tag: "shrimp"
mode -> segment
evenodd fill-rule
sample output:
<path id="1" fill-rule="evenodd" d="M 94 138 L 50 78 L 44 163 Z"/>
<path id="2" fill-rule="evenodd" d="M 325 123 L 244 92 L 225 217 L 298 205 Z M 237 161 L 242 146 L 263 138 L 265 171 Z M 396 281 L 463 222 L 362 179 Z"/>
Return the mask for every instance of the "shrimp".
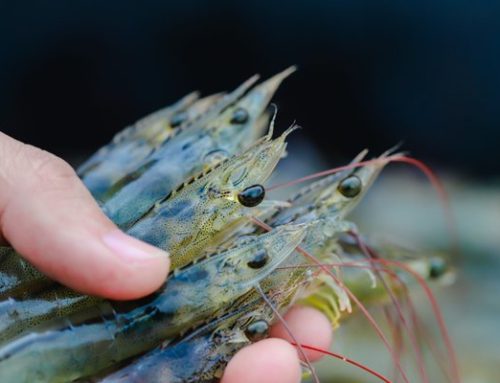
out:
<path id="1" fill-rule="evenodd" d="M 188 263 L 204 248 L 216 246 L 227 234 L 243 223 L 251 208 L 258 205 L 264 199 L 265 191 L 261 184 L 268 178 L 285 151 L 286 145 L 285 139 L 296 127 L 292 127 L 275 140 L 265 137 L 243 153 L 217 165 L 187 181 L 154 207 L 150 212 L 133 226 L 128 232 L 131 235 L 170 252 L 173 269 Z"/>
<path id="2" fill-rule="evenodd" d="M 133 361 L 129 366 L 125 367 L 98 380 L 99 383 L 138 383 L 142 382 L 155 383 L 210 383 L 216 381 L 220 378 L 227 363 L 237 351 L 256 340 L 266 337 L 270 325 L 259 315 L 258 320 L 254 314 L 257 310 L 256 303 L 243 306 L 226 314 L 220 318 L 215 319 L 169 346 L 155 349 Z"/>
<path id="3" fill-rule="evenodd" d="M 276 321 L 276 314 L 261 297 L 258 290 L 254 290 L 241 301 L 237 307 L 233 306 L 234 312 L 226 316 L 228 322 L 221 326 L 217 320 L 183 339 L 177 344 L 152 351 L 125 368 L 103 379 L 101 383 L 130 383 L 143 381 L 154 382 L 167 381 L 178 382 L 211 381 L 221 376 L 223 368 L 237 350 L 253 342 L 266 337 L 269 326 Z M 281 312 L 285 311 L 296 301 L 300 291 L 310 283 L 311 274 L 304 268 L 288 269 L 292 265 L 304 263 L 301 253 L 294 252 L 275 270 L 257 284 L 260 290 L 270 296 L 270 302 Z M 321 246 L 317 241 L 324 241 L 339 232 L 345 231 L 346 227 L 336 218 L 316 220 L 308 219 L 309 228 L 302 242 L 303 247 Z M 341 215 L 342 210 L 349 210 L 349 204 L 342 200 L 336 207 L 337 214 Z M 276 231 L 283 226 L 279 226 L 269 233 Z M 244 310 L 245 314 L 239 314 L 239 310 Z M 323 230 L 327 225 L 329 230 Z M 238 319 L 233 318 L 237 315 Z"/>
<path id="4" fill-rule="evenodd" d="M 195 122 L 187 129 L 181 130 L 158 150 L 138 165 L 136 170 L 115 184 L 111 186 L 102 208 L 106 215 L 123 229 L 127 229 L 153 206 L 187 178 L 214 165 L 224 159 L 238 153 L 252 142 L 256 135 L 260 135 L 263 123 L 260 117 L 272 96 L 283 79 L 289 75 L 290 71 L 285 71 L 260 84 L 239 100 L 235 101 L 214 116 L 210 112 Z"/>
<path id="5" fill-rule="evenodd" d="M 167 107 L 144 118 L 115 135 L 110 143 L 100 149 L 78 168 L 77 172 L 96 199 L 100 200 L 110 185 L 130 171 L 133 164 L 142 160 L 152 153 L 159 144 L 173 134 L 179 122 L 179 116 L 192 117 L 204 112 L 209 105 L 206 101 L 216 101 L 213 97 L 195 102 L 198 97 L 197 93 L 191 93 L 183 98 L 174 105 Z"/>
<path id="6" fill-rule="evenodd" d="M 173 382 L 211 381 L 220 375 L 223 367 L 237 350 L 252 342 L 264 338 L 269 325 L 276 321 L 275 313 L 269 309 L 255 289 L 241 304 L 254 308 L 244 316 L 246 325 L 240 324 L 231 326 L 230 335 L 222 336 L 208 326 L 183 340 L 179 344 L 153 351 L 122 370 L 104 379 L 102 383 L 135 382 L 145 381 L 158 382 L 167 379 Z M 291 271 L 286 267 L 303 263 L 303 257 L 297 252 L 288 257 L 280 267 L 259 283 L 259 288 L 269 294 L 272 302 L 280 312 L 286 311 L 297 299 L 301 290 L 307 286 L 311 275 L 303 268 L 297 268 Z M 336 217 L 315 221 L 309 216 L 309 229 L 303 242 L 304 247 L 321 247 L 321 243 L 338 233 L 347 230 L 351 225 L 344 226 Z M 364 193 L 365 189 L 358 198 L 344 198 L 339 190 L 336 199 L 332 197 L 326 205 L 339 216 L 343 216 Z M 367 186 L 374 180 L 369 175 L 375 178 L 378 173 L 378 168 L 374 168 L 371 172 L 365 172 L 362 178 Z M 333 190 L 338 190 L 338 185 L 343 179 L 338 179 Z M 188 362 L 187 357 L 194 362 Z M 252 322 L 247 319 L 253 317 Z M 180 358 L 183 362 L 179 363 Z"/>
<path id="7" fill-rule="evenodd" d="M 161 350 L 153 351 L 140 358 L 126 369 L 106 378 L 104 382 L 129 382 L 140 381 L 132 379 L 145 379 L 153 382 L 169 376 L 173 381 L 196 381 L 206 378 L 208 382 L 221 375 L 224 365 L 237 350 L 251 342 L 247 335 L 253 333 L 241 323 L 223 333 L 215 331 L 204 333 L 195 332 L 196 336 L 189 335 L 177 344 L 170 346 L 166 343 Z M 353 228 L 349 224 L 340 220 L 354 207 L 378 173 L 380 166 L 386 165 L 384 160 L 371 169 L 363 168 L 337 179 L 329 184 L 323 180 L 322 186 L 312 188 L 317 195 L 316 199 L 302 200 L 304 206 L 310 207 L 300 210 L 301 204 L 296 202 L 297 211 L 294 215 L 286 214 L 291 222 L 309 222 L 310 228 L 302 246 L 317 254 L 333 237 Z M 256 284 L 270 295 L 269 300 L 279 312 L 286 310 L 291 304 L 301 298 L 311 285 L 311 273 L 306 271 L 314 265 L 299 268 L 301 256 L 287 257 L 284 264 Z M 377 302 L 381 302 L 380 297 L 383 291 L 372 289 L 371 279 L 361 278 L 358 273 L 355 277 L 349 273 L 347 279 L 345 275 L 342 282 L 351 289 L 359 288 L 360 299 L 366 303 L 372 302 L 374 297 L 378 297 Z M 258 312 L 262 315 L 262 301 L 259 311 L 249 311 L 248 300 L 259 300 L 255 290 L 239 299 L 246 307 L 246 314 Z M 267 313 L 267 320 L 260 318 L 251 326 L 258 329 L 275 322 L 277 313 Z M 334 308 L 337 322 L 347 316 L 338 314 L 338 304 L 334 297 L 326 300 Z M 190 355 L 196 363 L 176 364 L 183 355 Z M 437 273 L 435 266 L 428 268 L 429 275 Z M 277 214 L 274 219 L 282 225 Z M 179 349 L 184 350 L 184 354 L 178 355 Z M 329 193 L 323 192 L 330 187 Z M 353 183 L 353 177 L 359 179 Z M 338 295 L 339 287 L 334 292 Z M 225 342 L 219 342 L 220 339 L 225 339 Z M 337 266 L 343 266 L 341 261 Z M 320 307 L 325 307 L 324 301 Z M 310 219 L 319 219 L 317 222 Z M 208 318 L 215 317 L 209 314 Z M 278 223 L 276 231 L 280 228 Z M 342 299 L 337 295 L 338 301 Z M 332 296 L 331 291 L 327 294 Z"/>
<path id="8" fill-rule="evenodd" d="M 27 299 L 17 300 L 12 298 L 0 303 L 0 342 L 8 340 L 14 336 L 33 328 L 38 328 L 47 322 L 55 318 L 65 318 L 70 314 L 78 312 L 79 321 L 86 317 L 90 317 L 96 314 L 88 311 L 90 307 L 103 304 L 104 300 L 94 297 L 79 294 L 65 287 L 59 286 L 52 289 L 45 291 L 41 294 L 33 295 Z M 266 246 L 269 241 L 276 252 L 279 244 L 277 241 L 283 238 L 282 233 L 278 233 L 266 241 L 264 237 L 261 239 Z M 242 252 L 249 247 L 249 243 L 239 245 L 239 250 L 234 248 L 224 251 L 238 252 Z M 292 233 L 292 238 L 296 228 L 288 228 L 282 225 L 283 233 Z M 175 270 L 174 274 L 179 273 L 181 270 Z M 255 237 L 250 240 L 256 242 Z M 274 245 L 270 241 L 276 242 Z M 75 323 L 74 319 L 71 323 Z"/>
<path id="9" fill-rule="evenodd" d="M 381 157 L 369 164 L 354 170 L 347 174 L 342 174 L 343 178 L 332 177 L 331 182 L 319 181 L 322 186 L 314 188 L 310 193 L 316 195 L 316 199 L 311 202 L 310 195 L 306 198 L 299 196 L 295 199 L 295 204 L 306 206 L 311 211 L 297 218 L 293 222 L 303 222 L 311 216 L 315 219 L 322 219 L 327 222 L 318 234 L 322 241 L 315 240 L 311 241 L 311 245 L 302 247 L 308 252 L 315 255 L 322 262 L 330 262 L 341 261 L 337 254 L 339 250 L 338 237 L 328 232 L 338 233 L 340 230 L 333 230 L 328 227 L 332 225 L 339 225 L 331 218 L 344 219 L 349 213 L 360 201 L 379 174 L 388 162 L 387 157 L 384 153 Z M 323 311 L 335 327 L 341 312 L 346 310 L 351 312 L 351 305 L 345 291 L 331 278 L 323 273 L 314 282 L 309 288 L 310 296 L 303 298 L 302 303 L 314 302 L 313 306 Z M 344 222 L 342 232 L 356 231 L 356 226 L 352 223 Z M 339 298 L 338 306 L 332 296 Z M 337 274 L 341 277 L 340 269 L 336 268 Z M 315 208 L 311 210 L 311 203 Z M 318 302 L 323 302 L 323 307 Z M 279 216 L 275 218 L 279 221 Z"/>
<path id="10" fill-rule="evenodd" d="M 329 206 L 334 206 L 336 207 L 332 210 L 338 211 L 342 211 L 342 205 L 341 207 L 340 202 L 342 195 L 337 191 L 338 189 L 337 183 L 333 183 L 333 187 L 330 183 L 329 187 L 335 191 L 337 192 L 333 194 L 338 196 L 337 197 L 333 197 L 329 200 L 333 201 L 338 201 L 337 202 L 336 204 L 332 202 Z M 56 308 L 57 307 L 57 310 L 61 311 L 62 309 L 61 307 L 54 306 L 54 308 L 51 306 L 55 305 L 52 301 L 51 303 L 44 306 L 46 310 L 55 310 Z M 21 311 L 21 309 L 26 304 L 28 308 L 30 304 L 29 302 L 22 305 L 18 304 L 17 307 L 18 311 Z M 46 312 L 42 312 L 39 316 L 39 317 L 44 318 L 44 317 L 49 314 Z M 34 322 L 32 318 L 28 316 L 27 318 L 24 318 L 24 322 L 30 321 Z M 359 199 L 360 198 L 356 199 L 350 199 L 348 200 L 351 204 Z M 344 205 L 344 211 L 346 206 L 349 206 L 346 202 L 342 200 L 342 202 Z M 62 292 L 59 292 L 59 298 L 61 299 L 65 297 L 65 296 L 60 293 Z M 12 301 L 11 301 L 9 306 L 15 306 L 14 302 Z M 40 302 L 40 299 L 37 297 L 34 302 Z M 73 301 L 68 298 L 66 298 L 68 303 Z M 21 322 L 21 318 L 16 318 L 16 321 Z M 7 320 L 4 322 L 6 327 L 8 322 L 8 321 Z M 5 332 L 5 336 L 7 336 L 8 332 Z M 328 185 L 328 184 L 323 182 L 323 184 Z M 322 230 L 325 230 L 325 225 Z M 326 189 L 324 187 L 323 193 Z M 296 203 L 298 199 L 296 197 Z"/>
<path id="11" fill-rule="evenodd" d="M 264 223 L 270 228 L 289 223 L 313 223 L 302 246 L 307 251 L 315 255 L 324 262 L 332 261 L 332 250 L 337 249 L 337 239 L 339 233 L 346 232 L 355 228 L 354 224 L 344 221 L 345 216 L 358 204 L 387 162 L 386 153 L 370 164 L 354 170 L 345 171 L 328 177 L 314 183 L 299 191 L 296 195 L 289 199 L 288 204 L 277 208 L 274 213 Z M 310 288 L 311 294 L 325 284 L 329 286 L 330 290 L 328 296 L 337 296 L 340 300 L 338 306 L 333 299 L 329 299 L 321 309 L 331 319 L 334 327 L 342 310 L 350 310 L 349 300 L 345 293 L 331 278 L 321 275 Z M 287 278 L 301 280 L 307 270 L 299 269 L 287 272 L 292 273 Z M 289 257 L 287 261 L 288 266 L 299 263 L 302 258 L 299 254 L 297 257 Z M 277 271 L 267 279 L 286 277 L 277 275 L 281 272 Z M 366 152 L 362 152 L 355 160 L 362 159 Z M 242 232 L 238 230 L 237 235 L 242 236 Z M 237 240 L 233 237 L 227 243 Z M 254 232 L 261 232 L 260 227 Z M 295 298 L 290 300 L 290 304 L 294 302 Z M 324 290 L 320 294 L 325 295 Z M 337 257 L 333 261 L 338 261 Z M 297 291 L 296 296 L 300 295 Z"/>
<path id="12" fill-rule="evenodd" d="M 115 157 L 119 157 L 114 161 L 119 165 L 112 167 L 109 171 L 105 161 L 103 171 L 98 168 L 87 177 L 83 178 L 84 183 L 92 192 L 94 196 L 99 202 L 103 203 L 114 195 L 121 187 L 135 180 L 151 166 L 151 164 L 158 161 L 172 143 L 178 135 L 187 135 L 186 131 L 190 131 L 193 127 L 198 128 L 192 130 L 197 132 L 226 108 L 236 102 L 257 80 L 259 76 L 255 75 L 250 78 L 229 94 L 219 98 L 212 106 L 200 100 L 205 109 L 201 111 L 193 105 L 190 109 L 194 109 L 194 113 L 189 113 L 183 112 L 172 117 L 171 124 L 176 126 L 173 128 L 169 128 L 162 141 L 153 146 L 148 144 L 144 147 L 142 156 L 134 157 L 130 158 L 130 154 L 127 153 L 127 145 L 133 145 L 134 141 L 128 142 L 129 141 L 118 140 L 117 148 Z M 97 197 L 95 190 L 99 189 Z M 208 99 L 213 99 L 213 96 L 209 96 Z M 191 119 L 187 118 L 192 115 Z M 162 114 L 160 110 L 158 113 Z"/>
<path id="13" fill-rule="evenodd" d="M 154 150 L 166 140 L 179 128 L 188 126 L 214 106 L 225 96 L 222 92 L 216 94 L 210 95 L 197 100 L 185 110 L 180 110 L 173 114 L 169 107 L 157 111 L 141 119 L 134 124 L 136 134 L 131 137 L 127 137 L 127 141 L 138 141 L 136 136 L 143 138 Z M 114 143 L 124 142 L 123 140 L 117 141 L 115 138 Z M 134 162 L 139 162 L 139 158 Z"/>
<path id="14" fill-rule="evenodd" d="M 63 382 L 94 374 L 120 361 L 143 352 L 204 322 L 209 318 L 220 316 L 226 308 L 245 295 L 254 285 L 264 278 L 288 256 L 304 237 L 307 226 L 288 225 L 270 233 L 258 236 L 238 247 L 207 258 L 175 272 L 167 281 L 165 287 L 139 305 L 134 304 L 131 309 L 129 303 L 110 302 L 111 307 L 107 309 L 112 318 L 69 326 L 65 328 L 29 333 L 0 348 L 0 380 L 22 382 Z M 71 322 L 71 316 L 66 319 Z"/>
<path id="15" fill-rule="evenodd" d="M 147 166 L 147 158 L 158 151 L 179 134 L 199 122 L 208 121 L 216 116 L 223 110 L 241 97 L 257 80 L 259 76 L 255 75 L 246 81 L 230 94 L 223 97 L 218 95 L 210 96 L 191 105 L 198 97 L 197 93 L 190 94 L 172 106 L 156 112 L 142 119 L 132 126 L 117 134 L 110 144 L 102 148 L 83 165 L 77 170 L 83 181 L 98 201 L 102 202 L 110 197 L 126 179 L 137 174 Z"/>
<path id="16" fill-rule="evenodd" d="M 271 301 L 283 307 L 289 305 L 290 297 L 300 284 L 307 283 L 306 273 L 300 273 L 302 279 L 289 277 L 285 271 L 275 277 L 277 268 L 266 277 L 259 281 L 253 281 L 253 289 L 241 299 L 236 301 L 229 312 L 222 316 L 211 321 L 182 338 L 178 339 L 172 343 L 163 345 L 138 358 L 128 366 L 113 373 L 98 382 L 103 383 L 135 383 L 147 381 L 153 383 L 166 381 L 178 383 L 212 382 L 221 377 L 225 366 L 235 353 L 245 346 L 269 336 L 269 328 L 276 320 L 275 311 L 268 306 L 268 302 L 261 297 L 256 288 L 263 292 L 272 296 Z M 289 263 L 288 258 L 301 259 L 295 252 L 287 256 L 284 262 Z M 310 223 L 305 234 L 307 236 L 314 223 Z M 277 228 L 268 233 L 271 233 L 281 229 Z"/>
<path id="17" fill-rule="evenodd" d="M 320 285 L 313 286 L 310 289 L 313 295 L 306 297 L 306 302 L 318 308 L 335 321 L 339 321 L 341 317 L 339 310 L 336 310 L 337 302 L 331 297 L 336 295 L 332 293 L 332 287 L 340 287 L 343 290 L 353 299 L 360 308 L 364 315 L 368 318 L 391 353 L 398 369 L 405 381 L 408 381 L 399 363 L 395 353 L 391 349 L 382 333 L 368 313 L 363 307 L 359 306 L 362 302 L 358 296 L 359 294 L 364 293 L 361 298 L 371 299 L 379 303 L 384 303 L 390 300 L 394 305 L 397 310 L 398 321 L 402 322 L 404 328 L 411 331 L 407 324 L 403 313 L 395 295 L 403 293 L 408 300 L 406 282 L 398 275 L 394 276 L 394 271 L 387 271 L 391 277 L 390 282 L 381 277 L 378 265 L 403 267 L 404 271 L 412 273 L 416 277 L 420 284 L 424 283 L 422 277 L 412 269 L 418 265 L 419 272 L 430 279 L 434 279 L 433 275 L 439 277 L 446 267 L 443 268 L 443 260 L 439 257 L 426 258 L 424 257 L 413 261 L 406 266 L 399 262 L 395 262 L 390 259 L 371 259 L 369 264 L 365 269 L 372 269 L 377 277 L 381 280 L 383 288 L 368 288 L 376 280 L 371 272 L 368 285 L 367 286 L 366 279 L 360 289 L 359 283 L 354 283 L 353 288 L 358 287 L 358 294 L 351 292 L 349 286 L 353 281 L 345 275 L 342 276 L 343 283 L 339 285 L 338 278 L 333 279 L 333 274 L 329 274 L 332 278 L 323 279 Z M 435 301 L 427 287 L 423 285 L 435 312 L 438 321 L 445 345 L 450 356 L 451 372 L 455 379 L 459 380 L 459 375 L 456 366 L 453 349 L 450 341 L 441 315 Z M 417 164 L 431 179 L 436 184 L 436 180 L 431 171 L 423 165 L 419 165 L 418 161 L 411 159 L 406 160 L 406 157 L 399 155 L 392 155 L 384 160 L 385 163 L 393 160 Z M 414 335 L 410 334 L 410 338 L 413 348 L 416 350 L 420 373 L 424 381 L 427 381 L 420 350 Z M 346 177 L 348 184 L 346 190 L 350 195 L 353 189 L 351 185 L 358 185 L 359 181 L 354 182 Z M 364 161 L 363 165 L 359 170 L 364 170 L 368 169 L 364 165 L 370 165 L 375 163 L 379 163 L 379 159 L 374 161 Z M 311 252 L 323 260 L 328 259 L 328 253 L 322 258 L 321 253 Z M 335 263 L 330 263 L 332 267 L 342 267 L 343 263 L 339 261 Z M 335 283 L 331 286 L 325 286 L 324 282 L 332 279 Z M 437 182 L 438 190 L 442 196 L 445 195 L 442 188 Z M 319 267 L 323 270 L 327 270 L 329 261 Z M 416 314 L 412 312 L 412 322 L 415 321 Z M 343 244 L 339 247 L 337 243 L 336 250 L 342 250 Z M 398 281 L 396 286 L 392 283 L 388 284 L 394 280 Z M 346 170 L 354 166 L 340 167 Z M 335 288 L 333 290 L 339 298 L 338 293 Z M 328 174 L 332 172 L 328 171 L 321 174 Z M 309 176 L 304 179 L 310 179 L 313 178 Z M 331 254 L 336 258 L 338 254 Z M 362 252 L 367 255 L 366 249 Z M 322 265 L 320 262 L 314 266 Z M 445 273 L 449 279 L 449 273 Z M 342 187 L 339 184 L 339 191 Z"/>
<path id="18" fill-rule="evenodd" d="M 116 156 L 115 152 L 119 147 L 119 145 L 125 142 L 133 142 L 138 139 L 141 140 L 145 134 L 145 138 L 154 137 L 157 128 L 153 128 L 153 132 L 149 132 L 148 126 L 155 125 L 161 120 L 157 116 L 162 116 L 162 120 L 168 123 L 168 119 L 177 114 L 180 113 L 191 105 L 197 100 L 199 96 L 197 92 L 192 92 L 182 98 L 177 102 L 141 119 L 132 125 L 115 134 L 111 141 L 106 145 L 102 147 L 98 150 L 79 166 L 77 173 L 82 177 L 90 173 L 107 161 L 112 160 Z M 170 127 L 166 127 L 167 132 L 171 131 Z M 136 145 L 142 145 L 143 141 L 140 144 L 136 143 Z M 151 121 L 150 117 L 155 120 Z"/>
<path id="19" fill-rule="evenodd" d="M 281 265 L 270 274 L 274 275 L 281 270 L 282 274 L 266 283 L 260 282 L 260 290 L 268 296 L 267 301 L 254 294 L 253 300 L 247 299 L 241 302 L 225 315 L 215 319 L 184 337 L 154 350 L 138 358 L 129 365 L 99 380 L 100 383 L 135 383 L 144 382 L 157 383 L 166 381 L 174 383 L 211 382 L 221 377 L 225 366 L 236 352 L 246 346 L 269 336 L 270 326 L 277 321 L 276 312 L 270 308 L 269 304 L 275 306 L 275 310 L 281 312 L 286 310 L 299 285 L 308 285 L 309 273 L 294 274 L 291 279 L 284 276 L 292 269 L 310 269 L 314 265 L 297 263 L 290 267 Z M 357 278 L 343 281 L 351 286 L 357 283 L 362 284 L 365 292 L 372 290 L 371 283 L 366 283 L 367 279 L 364 274 L 357 274 Z M 413 259 L 406 253 L 405 262 L 417 262 L 422 265 L 419 254 L 413 254 Z M 341 263 L 342 266 L 350 267 L 360 265 L 356 262 Z M 435 267 L 428 261 L 429 271 Z M 371 372 L 374 376 L 381 377 L 379 373 Z M 300 262 L 302 256 L 298 256 L 295 261 Z M 430 271 L 426 277 L 433 278 Z M 341 319 L 345 320 L 348 316 L 342 315 Z M 290 255 L 285 262 L 290 263 Z M 360 362 L 354 364 L 360 367 Z M 364 367 L 368 372 L 372 370 Z M 345 362 L 348 358 L 342 357 Z"/>

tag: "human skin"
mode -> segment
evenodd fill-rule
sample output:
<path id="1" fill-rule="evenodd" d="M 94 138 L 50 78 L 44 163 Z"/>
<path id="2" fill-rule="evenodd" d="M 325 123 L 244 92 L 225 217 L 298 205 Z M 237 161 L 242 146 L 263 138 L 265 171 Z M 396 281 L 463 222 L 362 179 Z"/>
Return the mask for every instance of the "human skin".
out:
<path id="1" fill-rule="evenodd" d="M 103 214 L 95 201 L 69 165 L 61 159 L 45 151 L 18 141 L 0 132 L 0 243 L 9 244 L 39 269 L 52 278 L 80 292 L 118 300 L 135 299 L 153 292 L 165 281 L 169 268 L 169 258 L 167 253 L 123 233 Z M 271 335 L 281 339 L 271 338 L 256 343 L 239 351 L 228 365 L 221 383 L 295 383 L 300 381 L 300 367 L 298 355 L 294 347 L 284 339 L 289 340 L 289 336 L 282 325 L 278 324 L 272 330 Z M 297 306 L 284 316 L 297 341 L 328 349 L 331 338 L 331 331 L 327 319 L 316 310 Z M 317 354 L 307 354 L 312 361 L 320 358 Z"/>

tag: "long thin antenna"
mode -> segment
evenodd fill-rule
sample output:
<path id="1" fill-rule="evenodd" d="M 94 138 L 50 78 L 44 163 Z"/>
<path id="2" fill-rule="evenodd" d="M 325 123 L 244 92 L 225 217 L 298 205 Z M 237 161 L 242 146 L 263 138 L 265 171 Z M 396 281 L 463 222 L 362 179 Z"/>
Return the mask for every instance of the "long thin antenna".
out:
<path id="1" fill-rule="evenodd" d="M 417 281 L 425 291 L 430 301 L 435 315 L 439 324 L 443 339 L 448 338 L 448 341 L 444 341 L 449 355 L 452 360 L 455 359 L 455 362 L 451 362 L 452 366 L 452 373 L 455 377 L 455 380 L 451 379 L 450 380 L 456 383 L 461 383 L 460 376 L 456 362 L 456 355 L 455 353 L 441 313 L 436 301 L 427 285 L 421 276 L 403 263 L 397 261 L 384 259 L 372 259 L 372 262 L 386 265 L 391 265 L 402 269 L 415 277 Z M 332 263 L 304 264 L 285 266 L 281 266 L 276 269 L 306 268 L 317 267 L 322 269 L 332 267 L 352 267 L 373 270 L 373 266 L 368 266 L 359 261 L 352 262 L 336 262 Z M 390 269 L 385 268 L 381 271 L 390 272 Z M 436 315 L 436 311 L 440 313 L 440 315 Z M 433 348 L 437 350 L 435 346 Z M 415 312 L 414 308 L 412 311 Z M 430 339 L 427 341 L 431 342 Z"/>
<path id="2" fill-rule="evenodd" d="M 398 315 L 402 322 L 403 326 L 406 330 L 415 353 L 415 355 L 419 372 L 424 383 L 430 383 L 423 359 L 422 352 L 414 335 L 410 329 L 400 304 L 398 300 L 395 296 L 391 288 L 387 284 L 384 278 L 380 274 L 377 268 L 374 266 L 374 271 L 381 282 L 385 290 L 387 291 L 392 302 L 397 311 Z M 380 258 L 373 250 L 366 245 L 358 233 L 351 231 L 348 233 L 354 237 L 359 247 L 363 253 L 371 263 L 375 260 Z M 396 280 L 404 286 L 403 282 L 393 273 L 388 270 L 387 271 L 390 277 Z"/>
<path id="3" fill-rule="evenodd" d="M 403 379 L 406 383 L 410 383 L 403 369 L 399 360 L 395 354 L 388 340 L 380 328 L 377 324 L 375 320 L 366 308 L 356 296 L 356 295 L 349 290 L 331 271 L 326 268 L 322 268 L 347 294 L 356 304 L 370 323 L 375 330 L 382 341 L 390 353 Z M 313 256 L 298 246 L 296 250 L 300 252 L 315 263 L 320 264 L 320 262 Z"/>
<path id="4" fill-rule="evenodd" d="M 283 325 L 286 331 L 290 336 L 297 346 L 298 350 L 308 367 L 311 372 L 313 379 L 315 383 L 320 383 L 319 377 L 317 375 L 315 369 L 307 356 L 307 355 L 298 342 L 295 336 L 289 327 L 286 321 L 275 307 L 273 303 L 271 302 L 262 289 L 259 284 L 255 284 L 255 288 L 259 293 L 265 302 L 271 309 L 278 319 Z"/>
<path id="5" fill-rule="evenodd" d="M 303 344 L 299 345 L 305 349 L 306 349 L 322 353 L 336 358 L 353 365 L 365 371 L 381 380 L 386 383 L 393 383 L 383 375 L 363 364 L 345 356 L 331 351 L 325 350 L 315 347 Z M 292 345 L 299 346 L 298 344 L 292 342 Z"/>
<path id="6" fill-rule="evenodd" d="M 311 180 L 333 174 L 344 170 L 353 169 L 367 165 L 382 161 L 387 161 L 391 160 L 394 156 L 382 158 L 377 158 L 370 160 L 355 162 L 350 164 L 329 169 L 315 173 L 290 181 L 274 185 L 266 189 L 269 191 L 282 188 L 288 187 Z"/>
<path id="7" fill-rule="evenodd" d="M 399 155 L 391 156 L 393 162 L 400 162 L 410 164 L 416 167 L 425 175 L 436 190 L 443 205 L 447 228 L 451 244 L 451 249 L 454 254 L 459 254 L 459 247 L 458 234 L 455 219 L 452 211 L 449 197 L 443 184 L 431 168 L 421 161 L 411 157 Z"/>
<path id="8" fill-rule="evenodd" d="M 454 382 L 460 383 L 461 381 L 456 354 L 442 313 L 437 302 L 437 301 L 429 287 L 425 281 L 420 275 L 405 264 L 401 262 L 393 260 L 380 259 L 376 261 L 389 265 L 394 265 L 406 271 L 414 277 L 423 289 L 430 303 L 435 316 L 447 350 L 450 356 L 450 361 Z"/>

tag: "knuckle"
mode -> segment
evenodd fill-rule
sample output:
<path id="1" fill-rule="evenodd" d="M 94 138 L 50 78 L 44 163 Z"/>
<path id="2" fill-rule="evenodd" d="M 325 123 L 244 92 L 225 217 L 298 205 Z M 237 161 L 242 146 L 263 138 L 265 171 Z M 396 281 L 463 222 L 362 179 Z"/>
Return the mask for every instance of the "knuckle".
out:
<path id="1" fill-rule="evenodd" d="M 46 151 L 30 145 L 25 145 L 24 150 L 24 155 L 29 165 L 33 175 L 51 180 L 66 179 L 75 177 L 75 172 L 68 163 L 54 155 Z"/>
<path id="2" fill-rule="evenodd" d="M 30 145 L 23 144 L 23 148 L 19 154 L 22 158 L 18 160 L 20 164 L 19 168 L 23 170 L 22 179 L 17 178 L 18 184 L 12 188 L 21 194 L 30 196 L 37 195 L 39 200 L 51 201 L 59 207 L 78 205 L 81 214 L 85 214 L 94 215 L 96 211 L 99 211 L 89 192 L 84 186 L 74 170 L 68 163 L 56 156 L 46 151 Z M 97 221 L 96 225 L 99 225 L 101 221 Z"/>
<path id="3" fill-rule="evenodd" d="M 54 155 L 46 151 L 10 138 L 0 136 L 0 152 L 2 160 L 0 168 L 0 209 L 12 197 L 19 194 L 38 192 L 43 192 L 47 190 L 60 190 L 64 188 L 68 188 L 73 189 L 79 181 L 73 169 L 66 162 Z"/>
<path id="4" fill-rule="evenodd" d="M 24 161 L 28 170 L 25 174 L 29 177 L 26 181 L 29 186 L 28 189 L 34 191 L 38 191 L 42 193 L 55 193 L 74 194 L 74 196 L 80 196 L 82 187 L 78 178 L 74 170 L 68 163 L 56 156 L 44 150 L 26 144 L 23 150 Z"/>

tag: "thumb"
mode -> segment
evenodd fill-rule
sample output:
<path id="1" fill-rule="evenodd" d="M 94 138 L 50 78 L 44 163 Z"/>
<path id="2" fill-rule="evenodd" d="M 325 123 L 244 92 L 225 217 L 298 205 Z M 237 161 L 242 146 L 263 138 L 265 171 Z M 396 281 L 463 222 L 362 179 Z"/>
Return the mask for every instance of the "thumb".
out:
<path id="1" fill-rule="evenodd" d="M 164 282 L 168 271 L 169 263 L 168 255 L 159 249 L 124 234 L 102 213 L 90 194 L 67 163 L 51 154 L 13 139 L 0 132 L 0 234 L 20 253 L 40 270 L 61 283 L 85 293 L 116 299 L 131 299 L 140 297 L 152 292 Z"/>

